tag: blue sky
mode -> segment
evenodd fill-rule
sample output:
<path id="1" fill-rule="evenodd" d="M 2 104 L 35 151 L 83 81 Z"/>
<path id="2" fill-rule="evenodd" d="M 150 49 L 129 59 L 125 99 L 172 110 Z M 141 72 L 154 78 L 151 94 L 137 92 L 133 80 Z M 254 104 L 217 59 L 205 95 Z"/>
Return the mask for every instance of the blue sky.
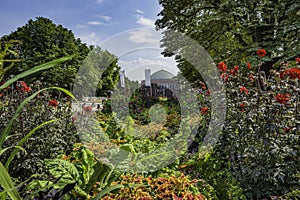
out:
<path id="1" fill-rule="evenodd" d="M 157 14 L 162 10 L 157 0 L 26 0 L 1 0 L 0 25 L 1 23 L 0 36 L 8 34 L 27 23 L 29 19 L 34 19 L 39 16 L 50 18 L 56 25 L 60 24 L 69 29 L 79 38 L 84 42 L 90 45 L 98 45 L 110 51 L 119 57 L 121 67 L 125 69 L 128 76 L 133 79 L 140 80 L 144 79 L 144 69 L 150 68 L 152 73 L 160 69 L 166 69 L 176 75 L 177 71 L 173 59 L 167 59 L 160 56 L 159 40 L 161 39 L 161 33 L 155 31 L 154 27 L 154 23 L 157 18 Z"/>

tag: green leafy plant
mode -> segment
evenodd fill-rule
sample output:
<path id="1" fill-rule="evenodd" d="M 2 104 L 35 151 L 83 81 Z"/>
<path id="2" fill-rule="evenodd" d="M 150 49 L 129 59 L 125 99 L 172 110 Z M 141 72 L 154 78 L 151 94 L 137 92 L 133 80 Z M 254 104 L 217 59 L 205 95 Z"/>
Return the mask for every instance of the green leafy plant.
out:
<path id="1" fill-rule="evenodd" d="M 67 198 L 76 199 L 99 199 L 106 194 L 114 190 L 125 187 L 135 187 L 138 185 L 124 185 L 120 184 L 111 186 L 111 183 L 119 177 L 120 173 L 115 171 L 111 168 L 95 160 L 93 153 L 89 149 L 84 146 L 80 144 L 76 144 L 73 151 L 68 155 L 61 155 L 59 159 L 49 159 L 45 160 L 45 166 L 52 176 L 48 176 L 48 180 L 33 180 L 26 188 L 27 198 L 32 197 L 38 195 L 39 191 L 47 191 L 51 188 L 58 189 L 61 191 L 70 184 L 74 184 L 74 190 L 71 191 L 71 194 L 67 195 Z M 53 181 L 50 179 L 54 179 Z"/>
<path id="2" fill-rule="evenodd" d="M 114 192 L 110 193 L 103 197 L 104 200 L 117 199 L 115 200 L 124 199 L 184 199 L 204 200 L 206 199 L 198 190 L 196 186 L 198 180 L 191 180 L 182 174 L 178 176 L 171 176 L 168 174 L 160 174 L 160 177 L 156 178 L 150 176 L 146 177 L 140 176 L 133 174 L 128 174 L 130 175 L 125 175 L 121 177 L 122 178 L 112 185 L 120 183 L 122 184 L 131 183 L 144 185 L 145 186 L 131 188 L 127 187 L 128 188 L 120 188 Z"/>
<path id="3" fill-rule="evenodd" d="M 6 193 L 13 199 L 21 199 L 16 189 L 6 168 L 5 169 L 1 162 L 0 168 L 1 166 L 0 173 L 1 171 L 0 181 L 0 185 L 6 190 L 0 195 L 5 197 Z M 71 58 L 70 56 L 66 58 L 61 58 L 56 60 L 36 67 L 23 73 L 22 73 L 15 77 L 9 80 L 0 87 L 0 91 L 1 91 L 8 86 L 19 79 L 40 71 L 51 68 L 58 64 Z M 3 154 L 3 144 L 5 140 L 7 140 L 14 121 L 19 115 L 22 109 L 30 100 L 36 96 L 40 92 L 36 92 L 29 97 L 23 101 L 15 113 L 12 118 L 1 133 L 0 140 L 0 149 Z M 8 67 L 4 69 L 4 62 L 6 62 L 5 57 L 7 54 L 7 52 L 14 53 L 13 51 L 9 50 L 9 46 L 5 46 L 4 50 L 1 51 L 0 64 L 1 62 L 1 80 L 6 72 L 10 69 L 12 65 L 15 61 L 7 60 L 12 63 Z M 8 167 L 10 162 L 11 162 L 16 154 L 20 149 L 21 145 L 29 138 L 26 136 L 24 140 L 20 141 L 16 148 L 11 155 L 5 166 Z M 74 96 L 64 89 L 60 88 L 55 88 L 66 92 L 72 97 Z M 32 134 L 37 129 L 31 131 L 27 136 Z"/>

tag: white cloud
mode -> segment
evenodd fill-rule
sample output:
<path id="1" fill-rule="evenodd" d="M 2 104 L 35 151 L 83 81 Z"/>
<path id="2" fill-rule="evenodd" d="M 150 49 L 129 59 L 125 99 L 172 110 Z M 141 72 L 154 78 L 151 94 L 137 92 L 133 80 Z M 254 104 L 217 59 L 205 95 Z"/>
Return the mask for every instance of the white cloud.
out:
<path id="1" fill-rule="evenodd" d="M 140 14 L 144 14 L 144 12 L 142 10 L 136 9 L 136 12 Z"/>
<path id="2" fill-rule="evenodd" d="M 79 24 L 75 26 L 78 28 L 86 28 L 88 26 L 85 25 Z"/>
<path id="3" fill-rule="evenodd" d="M 96 35 L 96 33 L 92 32 L 88 34 L 79 35 L 78 37 L 81 39 L 82 42 L 87 44 L 88 45 L 99 45 L 101 41 L 99 36 Z"/>
<path id="4" fill-rule="evenodd" d="M 145 27 L 154 27 L 154 23 L 155 23 L 153 20 L 146 18 L 142 16 L 140 18 L 139 16 L 136 22 L 141 25 Z"/>
<path id="5" fill-rule="evenodd" d="M 105 0 L 97 0 L 96 3 L 100 3 L 99 4 L 103 2 Z"/>
<path id="6" fill-rule="evenodd" d="M 154 35 L 152 30 L 148 29 L 139 29 L 130 32 L 129 41 L 140 44 L 141 43 L 152 43 L 159 44 L 160 40 L 160 38 L 157 38 L 157 35 Z"/>
<path id="7" fill-rule="evenodd" d="M 90 21 L 86 23 L 89 25 L 102 25 L 104 23 L 97 21 Z"/>
<path id="8" fill-rule="evenodd" d="M 107 22 L 111 21 L 113 19 L 111 17 L 107 16 L 100 15 L 97 17 L 99 17 L 106 21 Z"/>

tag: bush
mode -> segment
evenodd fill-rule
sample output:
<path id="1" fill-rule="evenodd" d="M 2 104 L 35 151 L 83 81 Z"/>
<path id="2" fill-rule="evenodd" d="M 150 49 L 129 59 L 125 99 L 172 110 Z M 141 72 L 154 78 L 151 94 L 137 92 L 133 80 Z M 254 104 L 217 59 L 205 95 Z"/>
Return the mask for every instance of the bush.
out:
<path id="1" fill-rule="evenodd" d="M 27 104 L 19 117 L 15 119 L 10 138 L 5 142 L 3 148 L 15 145 L 19 141 L 30 131 L 44 122 L 54 119 L 59 119 L 58 121 L 49 124 L 36 131 L 27 141 L 23 146 L 27 153 L 23 154 L 19 153 L 16 160 L 15 158 L 12 162 L 9 169 L 11 176 L 15 177 L 22 181 L 36 173 L 40 173 L 44 170 L 43 161 L 45 159 L 54 158 L 59 154 L 71 151 L 75 142 L 79 142 L 79 137 L 77 136 L 75 127 L 72 122 L 72 114 L 68 97 L 61 98 L 58 92 L 58 96 L 52 97 L 48 91 L 42 93 Z M 12 86 L 4 92 L 0 102 L 1 118 L 0 126 L 2 131 L 9 121 L 22 101 L 32 93 L 32 91 L 42 88 L 42 85 L 37 83 L 30 88 L 25 82 L 18 82 L 17 84 Z M 1 163 L 7 159 L 11 152 L 7 150 L 1 159 Z"/>
<path id="2" fill-rule="evenodd" d="M 299 114 L 299 100 L 300 94 L 298 82 L 300 78 L 300 69 L 296 68 L 295 62 L 288 63 L 291 68 L 283 68 L 279 71 L 273 70 L 270 77 L 265 77 L 264 73 L 259 71 L 257 72 L 247 68 L 247 65 L 241 69 L 235 68 L 223 72 L 221 76 L 224 80 L 227 92 L 227 116 L 225 126 L 217 148 L 214 155 L 225 163 L 230 162 L 230 168 L 234 176 L 243 188 L 248 199 L 260 199 L 267 198 L 271 196 L 280 196 L 294 189 L 299 187 L 299 176 L 300 162 L 298 158 L 299 153 L 299 135 L 300 131 Z"/>

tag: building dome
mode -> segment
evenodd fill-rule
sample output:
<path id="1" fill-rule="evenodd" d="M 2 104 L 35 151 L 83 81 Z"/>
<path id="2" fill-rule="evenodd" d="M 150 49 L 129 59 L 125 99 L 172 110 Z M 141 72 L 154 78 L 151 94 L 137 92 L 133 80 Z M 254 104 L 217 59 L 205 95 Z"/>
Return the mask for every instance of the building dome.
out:
<path id="1" fill-rule="evenodd" d="M 151 75 L 151 80 L 171 79 L 175 76 L 173 74 L 165 70 L 160 70 L 156 72 Z"/>

